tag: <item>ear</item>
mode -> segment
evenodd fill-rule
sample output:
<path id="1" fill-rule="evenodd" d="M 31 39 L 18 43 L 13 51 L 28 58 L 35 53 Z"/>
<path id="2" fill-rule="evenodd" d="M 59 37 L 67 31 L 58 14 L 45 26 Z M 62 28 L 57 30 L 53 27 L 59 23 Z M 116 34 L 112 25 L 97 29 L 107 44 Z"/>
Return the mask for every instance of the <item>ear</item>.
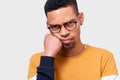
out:
<path id="1" fill-rule="evenodd" d="M 79 16 L 80 25 L 81 24 L 82 25 L 84 21 L 84 15 L 81 11 L 81 14 L 80 12 L 78 16 Z"/>

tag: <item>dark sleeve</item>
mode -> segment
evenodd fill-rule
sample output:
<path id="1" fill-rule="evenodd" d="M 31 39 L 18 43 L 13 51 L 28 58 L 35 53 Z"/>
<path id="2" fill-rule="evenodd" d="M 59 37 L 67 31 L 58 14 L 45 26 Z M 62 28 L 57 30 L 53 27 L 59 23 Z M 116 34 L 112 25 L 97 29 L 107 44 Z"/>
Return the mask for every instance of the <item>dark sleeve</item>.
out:
<path id="1" fill-rule="evenodd" d="M 54 58 L 53 57 L 41 56 L 40 62 L 40 66 L 38 66 L 37 71 L 37 80 L 54 80 Z"/>

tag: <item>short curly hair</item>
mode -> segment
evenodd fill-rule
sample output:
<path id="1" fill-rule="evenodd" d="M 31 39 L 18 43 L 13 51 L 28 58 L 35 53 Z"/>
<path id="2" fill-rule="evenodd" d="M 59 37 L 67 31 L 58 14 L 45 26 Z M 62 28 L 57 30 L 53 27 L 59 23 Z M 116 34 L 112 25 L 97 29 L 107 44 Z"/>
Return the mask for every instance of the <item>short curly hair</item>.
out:
<path id="1" fill-rule="evenodd" d="M 77 2 L 76 0 L 47 0 L 45 5 L 44 8 L 44 9 L 46 16 L 48 12 L 59 9 L 60 8 L 65 7 L 72 6 L 76 14 L 78 15 L 79 11 L 78 9 Z"/>

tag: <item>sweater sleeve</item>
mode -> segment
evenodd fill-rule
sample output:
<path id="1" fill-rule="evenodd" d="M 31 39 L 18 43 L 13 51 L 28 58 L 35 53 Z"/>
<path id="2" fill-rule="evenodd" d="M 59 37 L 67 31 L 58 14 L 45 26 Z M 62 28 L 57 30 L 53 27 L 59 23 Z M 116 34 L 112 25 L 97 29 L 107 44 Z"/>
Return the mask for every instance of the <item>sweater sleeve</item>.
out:
<path id="1" fill-rule="evenodd" d="M 40 64 L 37 68 L 37 80 L 54 80 L 54 58 L 52 57 L 45 56 L 41 56 L 40 63 Z"/>

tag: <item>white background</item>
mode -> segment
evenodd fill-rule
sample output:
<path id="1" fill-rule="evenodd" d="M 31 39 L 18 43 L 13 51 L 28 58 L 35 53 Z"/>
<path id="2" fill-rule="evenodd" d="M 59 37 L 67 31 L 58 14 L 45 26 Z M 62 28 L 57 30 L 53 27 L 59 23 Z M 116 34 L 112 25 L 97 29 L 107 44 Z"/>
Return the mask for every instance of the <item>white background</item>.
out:
<path id="1" fill-rule="evenodd" d="M 46 19 L 44 13 L 44 4 L 46 0 L 0 0 L 0 80 L 25 80 L 27 79 L 27 75 L 29 60 L 32 55 L 38 52 L 43 51 L 43 42 L 44 36 L 48 31 L 46 27 Z M 79 9 L 80 11 L 84 12 L 85 20 L 85 21 L 81 29 L 82 29 L 81 35 L 82 39 L 83 42 L 97 47 L 101 47 L 106 49 L 112 52 L 115 58 L 116 62 L 119 72 L 120 74 L 120 51 L 119 47 L 120 43 L 120 35 L 119 37 L 120 31 L 120 11 L 119 7 L 120 7 L 119 3 L 120 1 L 118 0 L 91 0 L 93 1 L 87 0 L 80 0 L 78 1 Z"/>

